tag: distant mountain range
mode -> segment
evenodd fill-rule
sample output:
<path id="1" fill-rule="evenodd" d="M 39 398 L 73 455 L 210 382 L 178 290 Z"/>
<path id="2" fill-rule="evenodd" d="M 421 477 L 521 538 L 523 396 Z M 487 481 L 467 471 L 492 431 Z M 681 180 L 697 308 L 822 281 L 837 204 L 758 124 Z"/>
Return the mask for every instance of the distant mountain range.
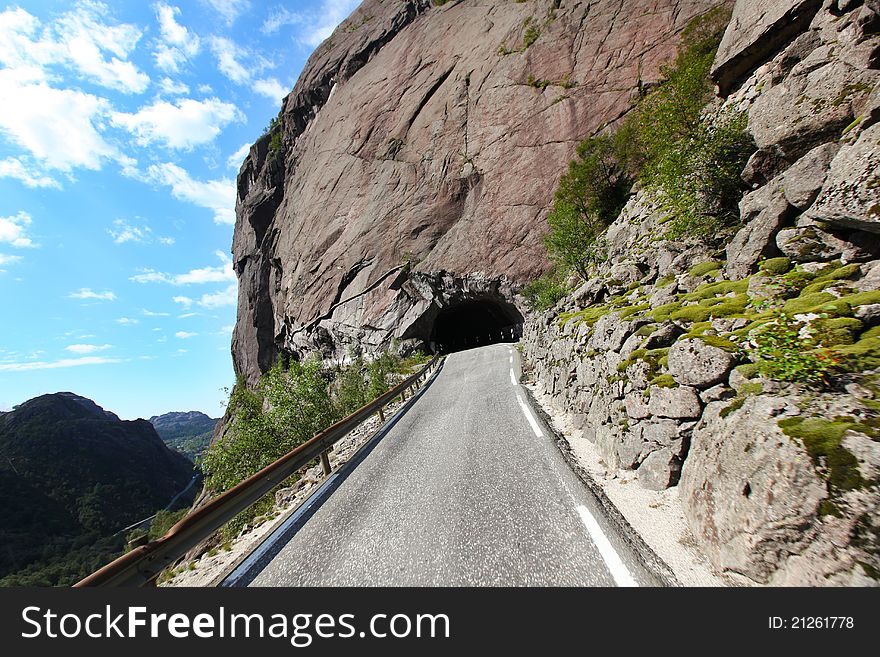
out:
<path id="1" fill-rule="evenodd" d="M 90 400 L 69 392 L 39 396 L 0 416 L 0 585 L 69 585 L 119 554 L 124 546 L 125 535 L 113 536 L 121 529 L 162 509 L 189 484 L 195 473 L 191 460 L 166 446 L 150 422 L 143 420 L 123 421 Z M 178 508 L 189 505 L 199 488 L 195 486 L 176 502 Z"/>
<path id="2" fill-rule="evenodd" d="M 193 460 L 203 452 L 210 443 L 215 426 L 219 420 L 197 411 L 172 412 L 157 416 L 153 416 L 149 420 L 162 440 L 170 447 L 184 454 Z"/>

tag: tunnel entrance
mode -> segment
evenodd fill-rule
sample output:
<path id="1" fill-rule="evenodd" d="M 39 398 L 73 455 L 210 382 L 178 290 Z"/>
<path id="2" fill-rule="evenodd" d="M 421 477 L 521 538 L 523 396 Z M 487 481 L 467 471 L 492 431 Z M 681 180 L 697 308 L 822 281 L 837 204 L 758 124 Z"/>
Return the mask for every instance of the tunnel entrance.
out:
<path id="1" fill-rule="evenodd" d="M 514 306 L 505 302 L 501 303 L 486 299 L 472 299 L 462 301 L 440 311 L 434 322 L 430 340 L 435 353 L 447 353 L 502 342 L 513 342 L 521 338 L 523 317 Z"/>

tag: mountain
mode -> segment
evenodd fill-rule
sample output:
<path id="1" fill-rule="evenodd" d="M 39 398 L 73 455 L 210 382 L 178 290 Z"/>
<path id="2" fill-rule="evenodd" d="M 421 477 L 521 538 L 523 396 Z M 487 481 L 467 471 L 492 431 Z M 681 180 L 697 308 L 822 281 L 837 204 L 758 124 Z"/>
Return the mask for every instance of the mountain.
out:
<path id="1" fill-rule="evenodd" d="M 210 443 L 218 419 L 209 418 L 206 414 L 196 411 L 188 412 L 171 412 L 158 416 L 153 416 L 149 420 L 162 440 L 170 447 L 193 459 L 201 454 Z"/>
<path id="2" fill-rule="evenodd" d="M 164 508 L 190 481 L 194 474 L 192 464 L 182 455 L 166 447 L 150 423 L 144 420 L 124 421 L 87 399 L 68 392 L 40 396 L 24 403 L 0 417 L 0 559 L 0 584 L 69 585 L 109 560 L 123 549 L 124 536 L 112 536 L 127 526 Z M 180 504 L 191 502 L 191 495 Z"/>
<path id="3" fill-rule="evenodd" d="M 581 140 L 625 115 L 639 91 L 661 78 L 660 66 L 674 57 L 679 34 L 691 18 L 710 9 L 718 0 L 600 0 L 589 3 L 493 0 L 434 3 L 429 0 L 365 0 L 312 55 L 271 129 L 254 144 L 239 173 L 233 253 L 239 280 L 238 318 L 233 339 L 235 370 L 252 384 L 282 352 L 346 356 L 349 346 L 377 352 L 394 344 L 423 347 L 432 340 L 438 314 L 464 299 L 490 300 L 509 325 L 523 320 L 512 304 L 512 283 L 526 282 L 549 267 L 542 240 L 555 186 Z"/>

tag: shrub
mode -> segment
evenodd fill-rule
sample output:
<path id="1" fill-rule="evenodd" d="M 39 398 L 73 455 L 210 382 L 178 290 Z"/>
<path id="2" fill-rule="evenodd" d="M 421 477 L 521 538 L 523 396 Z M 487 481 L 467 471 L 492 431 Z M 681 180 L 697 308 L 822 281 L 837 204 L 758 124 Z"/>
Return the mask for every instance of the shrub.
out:
<path id="1" fill-rule="evenodd" d="M 565 284 L 564 276 L 556 268 L 526 285 L 523 289 L 522 294 L 529 306 L 533 309 L 543 311 L 552 307 L 567 294 L 568 290 Z"/>
<path id="2" fill-rule="evenodd" d="M 624 205 L 633 183 L 624 173 L 611 138 L 600 136 L 586 139 L 577 146 L 577 159 L 571 162 L 568 170 L 561 178 L 556 192 L 554 206 L 548 217 L 550 230 L 545 239 L 545 244 L 552 259 L 564 269 L 572 269 L 586 280 L 590 265 L 604 259 L 604 241 L 602 236 L 608 224 L 613 221 Z"/>
<path id="3" fill-rule="evenodd" d="M 747 116 L 740 112 L 716 112 L 711 117 L 703 111 L 713 92 L 709 72 L 718 44 L 729 19 L 729 10 L 719 7 L 692 21 L 683 32 L 679 52 L 673 64 L 662 69 L 665 80 L 641 100 L 635 110 L 627 118 L 618 134 L 622 157 L 632 174 L 637 174 L 671 217 L 666 226 L 670 237 L 689 235 L 705 239 L 715 236 L 719 228 L 734 223 L 738 218 L 737 204 L 744 189 L 740 174 L 747 158 L 755 150 L 746 130 Z"/>
<path id="4" fill-rule="evenodd" d="M 751 333 L 751 339 L 753 346 L 752 357 L 762 374 L 776 380 L 808 383 L 825 382 L 830 372 L 837 367 L 841 359 L 829 350 L 818 348 L 815 332 L 807 322 L 794 322 L 786 314 L 781 314 L 774 321 L 770 321 Z"/>

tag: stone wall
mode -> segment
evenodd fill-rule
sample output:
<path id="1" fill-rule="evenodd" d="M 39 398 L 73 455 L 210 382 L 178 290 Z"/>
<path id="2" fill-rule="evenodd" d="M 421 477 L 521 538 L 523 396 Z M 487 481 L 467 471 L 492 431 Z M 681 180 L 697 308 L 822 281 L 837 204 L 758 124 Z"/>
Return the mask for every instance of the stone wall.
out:
<path id="1" fill-rule="evenodd" d="M 679 485 L 684 510 L 696 539 L 717 569 L 738 572 L 761 583 L 808 585 L 876 584 L 880 569 L 880 498 L 879 389 L 880 341 L 880 176 L 880 3 L 870 0 L 764 2 L 739 0 L 713 68 L 723 105 L 748 112 L 749 130 L 758 146 L 742 175 L 750 190 L 740 203 L 741 226 L 721 253 L 693 242 L 664 239 L 664 214 L 642 193 L 635 194 L 608 232 L 609 258 L 596 275 L 552 309 L 527 321 L 523 340 L 525 360 L 538 384 L 597 447 L 609 469 L 636 470 L 639 483 L 650 490 Z M 752 338 L 757 326 L 782 313 L 815 334 L 844 370 L 818 386 L 783 382 L 762 376 L 755 364 Z"/>

